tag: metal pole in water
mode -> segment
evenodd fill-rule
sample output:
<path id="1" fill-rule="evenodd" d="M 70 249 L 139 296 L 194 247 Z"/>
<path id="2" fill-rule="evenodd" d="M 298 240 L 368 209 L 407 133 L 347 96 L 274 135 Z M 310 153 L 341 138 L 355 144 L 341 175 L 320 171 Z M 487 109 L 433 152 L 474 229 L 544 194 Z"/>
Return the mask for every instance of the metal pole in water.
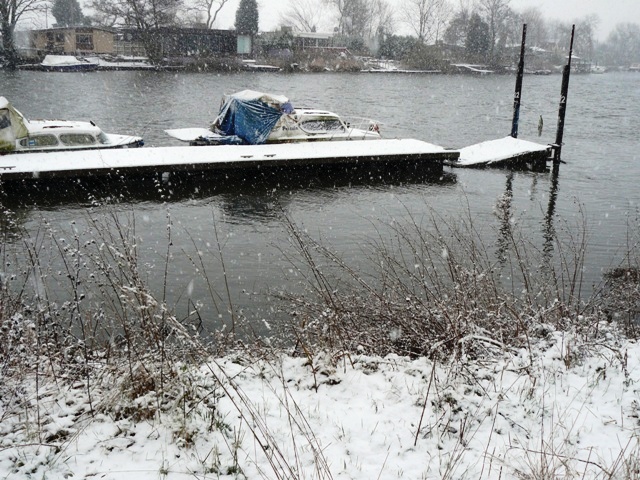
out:
<path id="1" fill-rule="evenodd" d="M 561 153 L 563 138 L 564 123 L 566 111 L 569 82 L 571 67 L 572 54 L 575 30 L 575 25 L 573 25 L 571 35 L 569 55 L 568 61 L 563 70 L 561 93 L 558 116 L 556 140 L 554 146 L 554 156 L 553 161 L 555 166 L 561 162 Z"/>
<path id="2" fill-rule="evenodd" d="M 514 98 L 513 115 L 511 136 L 516 139 L 518 135 L 518 129 L 520 109 L 522 85 L 524 73 L 524 59 L 525 53 L 526 33 L 527 25 L 523 24 L 521 48 L 517 74 Z"/>

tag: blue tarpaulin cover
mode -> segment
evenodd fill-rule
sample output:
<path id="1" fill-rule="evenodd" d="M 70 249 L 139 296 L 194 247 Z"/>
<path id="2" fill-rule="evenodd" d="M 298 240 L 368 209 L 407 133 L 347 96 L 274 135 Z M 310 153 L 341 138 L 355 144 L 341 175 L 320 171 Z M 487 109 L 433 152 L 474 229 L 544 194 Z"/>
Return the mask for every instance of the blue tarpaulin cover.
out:
<path id="1" fill-rule="evenodd" d="M 225 96 L 218 116 L 213 126 L 221 135 L 238 137 L 243 141 L 249 144 L 262 144 L 266 142 L 272 130 L 283 114 L 293 109 L 287 97 L 267 94 L 250 90 L 245 90 L 237 93 Z"/>

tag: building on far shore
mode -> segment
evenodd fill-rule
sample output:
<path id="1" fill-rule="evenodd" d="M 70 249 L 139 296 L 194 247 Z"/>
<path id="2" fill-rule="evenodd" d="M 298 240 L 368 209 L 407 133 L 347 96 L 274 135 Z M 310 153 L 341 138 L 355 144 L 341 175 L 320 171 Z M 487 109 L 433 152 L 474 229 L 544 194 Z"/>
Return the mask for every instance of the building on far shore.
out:
<path id="1" fill-rule="evenodd" d="M 79 26 L 77 27 L 60 27 L 37 30 L 33 30 L 29 32 L 29 48 L 34 49 L 38 52 L 56 54 L 86 55 L 107 54 L 113 54 L 115 47 L 115 29 L 102 27 Z"/>
<path id="2" fill-rule="evenodd" d="M 112 28 L 86 26 L 60 27 L 20 32 L 18 45 L 24 57 L 42 57 L 47 54 L 62 54 L 83 56 L 90 55 L 104 55 L 141 57 L 146 56 L 139 29 L 131 28 Z M 200 28 L 162 27 L 153 32 L 155 40 L 160 44 L 163 55 L 169 57 L 196 56 L 225 57 L 248 54 L 252 50 L 252 36 L 241 35 L 231 30 L 216 30 Z"/>
<path id="3" fill-rule="evenodd" d="M 250 52 L 250 40 L 232 30 L 217 30 L 202 28 L 161 27 L 155 31 L 156 41 L 160 43 L 163 56 L 172 57 L 195 56 L 218 57 L 226 57 L 245 54 L 248 47 Z M 140 31 L 134 28 L 123 28 L 118 30 L 115 44 L 116 50 L 114 54 L 130 56 L 141 56 L 145 55 Z"/>

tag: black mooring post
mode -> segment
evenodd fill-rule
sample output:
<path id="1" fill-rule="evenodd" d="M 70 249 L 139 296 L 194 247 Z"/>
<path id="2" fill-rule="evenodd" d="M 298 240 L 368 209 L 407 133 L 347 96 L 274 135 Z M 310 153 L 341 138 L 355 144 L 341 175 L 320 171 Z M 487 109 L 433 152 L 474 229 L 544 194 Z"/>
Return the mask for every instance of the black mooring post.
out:
<path id="1" fill-rule="evenodd" d="M 566 111 L 569 82 L 571 67 L 572 54 L 575 29 L 575 25 L 573 25 L 571 35 L 569 55 L 568 61 L 563 70 L 561 93 L 558 116 L 557 130 L 556 139 L 554 147 L 554 156 L 553 161 L 555 166 L 561 162 L 561 153 L 563 138 L 564 123 Z"/>
<path id="2" fill-rule="evenodd" d="M 521 95 L 524 72 L 524 58 L 525 54 L 526 32 L 527 25 L 523 24 L 521 48 L 520 57 L 518 67 L 515 90 L 514 98 L 513 115 L 511 136 L 516 139 L 518 135 L 519 114 L 520 112 Z"/>

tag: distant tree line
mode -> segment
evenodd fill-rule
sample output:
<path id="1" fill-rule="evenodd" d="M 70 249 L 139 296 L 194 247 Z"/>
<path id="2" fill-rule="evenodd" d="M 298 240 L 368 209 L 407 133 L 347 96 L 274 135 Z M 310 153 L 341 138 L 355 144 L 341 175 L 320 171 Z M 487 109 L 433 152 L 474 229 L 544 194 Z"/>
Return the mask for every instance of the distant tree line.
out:
<path id="1" fill-rule="evenodd" d="M 605 43 L 597 45 L 595 59 L 600 63 L 605 65 L 628 66 L 634 64 L 640 64 L 640 25 L 633 23 L 623 23 L 617 25 L 609 35 Z"/>
<path id="2" fill-rule="evenodd" d="M 439 56 L 456 54 L 460 60 L 496 64 L 509 63 L 511 53 L 520 43 L 523 22 L 528 25 L 527 46 L 550 51 L 567 51 L 572 24 L 545 19 L 539 8 L 533 7 L 518 12 L 511 8 L 509 0 L 399 0 L 393 4 L 388 0 L 290 0 L 288 10 L 282 15 L 281 22 L 299 31 L 306 32 L 330 30 L 349 37 L 358 36 L 363 39 L 362 44 L 369 47 L 373 54 L 390 59 L 429 62 L 437 61 Z M 598 43 L 595 38 L 600 21 L 596 15 L 575 18 L 576 30 L 574 50 L 585 59 L 613 66 L 626 66 L 640 62 L 640 26 L 633 24 L 619 24 L 604 42 Z M 422 48 L 423 45 L 445 45 L 450 48 Z M 397 35 L 401 29 L 411 31 L 413 35 Z M 428 56 L 420 61 L 420 54 Z M 563 53 L 556 59 L 561 61 Z"/>
<path id="3" fill-rule="evenodd" d="M 404 61 L 416 66 L 426 66 L 442 61 L 444 57 L 492 65 L 509 64 L 513 50 L 519 44 L 523 22 L 528 25 L 527 46 L 548 50 L 567 51 L 571 24 L 545 19 L 538 8 L 532 7 L 519 12 L 512 9 L 509 0 L 456 0 L 418 0 L 334 0 L 289 0 L 288 7 L 280 19 L 282 24 L 301 32 L 331 31 L 344 45 L 357 53 Z M 150 60 L 159 63 L 161 54 L 158 39 L 159 27 L 190 26 L 211 29 L 230 0 L 90 0 L 87 4 L 94 13 L 91 17 L 84 15 L 78 0 L 53 0 L 50 11 L 59 26 L 88 25 L 137 28 Z M 611 33 L 606 41 L 599 43 L 595 40 L 599 22 L 598 17 L 593 15 L 574 20 L 577 26 L 574 50 L 579 56 L 601 64 L 625 66 L 640 62 L 640 26 L 632 23 L 619 24 Z M 49 8 L 48 0 L 0 0 L 0 30 L 4 63 L 13 68 L 18 60 L 13 36 L 16 25 L 22 18 L 40 16 Z M 256 0 L 241 0 L 236 13 L 235 29 L 240 33 L 257 34 L 259 29 L 259 6 Z M 401 28 L 412 35 L 397 35 Z M 269 8 L 269 4 L 263 1 L 262 8 Z"/>

